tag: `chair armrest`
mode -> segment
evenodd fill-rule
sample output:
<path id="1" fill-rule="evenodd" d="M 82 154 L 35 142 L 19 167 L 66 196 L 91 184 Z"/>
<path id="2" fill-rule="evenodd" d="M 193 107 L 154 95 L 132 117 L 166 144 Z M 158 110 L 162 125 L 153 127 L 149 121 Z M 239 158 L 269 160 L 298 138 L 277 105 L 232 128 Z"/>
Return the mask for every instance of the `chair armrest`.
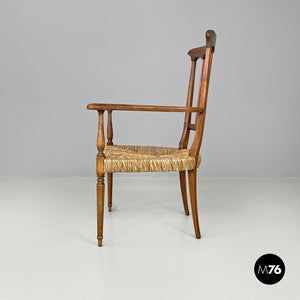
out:
<path id="1" fill-rule="evenodd" d="M 160 106 L 138 105 L 116 104 L 110 104 L 92 103 L 87 106 L 87 109 L 92 110 L 104 111 L 105 110 L 111 111 L 115 110 L 132 111 L 144 111 L 165 112 L 198 112 L 202 113 L 203 109 L 201 108 L 195 107 L 191 107 L 169 106 Z"/>

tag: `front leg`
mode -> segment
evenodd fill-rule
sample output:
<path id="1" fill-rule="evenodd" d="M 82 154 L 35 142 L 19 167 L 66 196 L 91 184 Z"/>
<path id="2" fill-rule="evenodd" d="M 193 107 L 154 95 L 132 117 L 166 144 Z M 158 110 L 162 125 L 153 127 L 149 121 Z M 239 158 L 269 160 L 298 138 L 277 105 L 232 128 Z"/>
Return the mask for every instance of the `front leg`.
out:
<path id="1" fill-rule="evenodd" d="M 98 246 L 100 247 L 102 246 L 103 232 L 103 225 L 104 205 L 104 192 L 105 188 L 104 179 L 105 172 L 104 171 L 104 164 L 105 156 L 104 152 L 105 144 L 105 140 L 103 122 L 103 115 L 104 111 L 98 111 L 99 116 L 98 133 L 97 143 L 98 153 L 96 160 L 97 185 L 97 232 Z"/>
<path id="2" fill-rule="evenodd" d="M 97 174 L 97 232 L 98 246 L 100 247 L 102 246 L 103 232 L 103 227 L 104 207 L 104 193 L 105 189 L 104 176 L 105 174 L 103 173 L 99 173 L 101 174 Z"/>

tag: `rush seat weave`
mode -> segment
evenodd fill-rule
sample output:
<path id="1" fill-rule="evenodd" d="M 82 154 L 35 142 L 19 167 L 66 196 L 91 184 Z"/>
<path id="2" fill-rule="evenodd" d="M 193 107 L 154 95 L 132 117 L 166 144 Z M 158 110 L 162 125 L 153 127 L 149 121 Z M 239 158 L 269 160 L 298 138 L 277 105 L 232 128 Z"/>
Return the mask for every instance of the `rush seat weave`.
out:
<path id="1" fill-rule="evenodd" d="M 105 157 L 104 164 L 104 171 L 113 173 L 114 172 L 157 172 L 180 171 L 191 170 L 195 168 L 196 164 L 195 158 L 189 155 L 189 149 L 182 149 L 163 147 L 141 146 L 118 146 L 115 145 L 111 146 L 106 146 L 104 150 Z M 199 154 L 197 163 L 197 167 L 199 167 L 201 161 L 201 157 Z"/>

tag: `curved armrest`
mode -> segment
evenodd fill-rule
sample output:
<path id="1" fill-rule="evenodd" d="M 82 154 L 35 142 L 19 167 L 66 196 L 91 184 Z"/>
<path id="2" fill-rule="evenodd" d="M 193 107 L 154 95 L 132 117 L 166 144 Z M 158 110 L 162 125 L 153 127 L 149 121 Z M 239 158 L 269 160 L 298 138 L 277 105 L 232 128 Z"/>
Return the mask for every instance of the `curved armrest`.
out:
<path id="1" fill-rule="evenodd" d="M 132 111 L 145 111 L 166 112 L 195 112 L 202 113 L 203 109 L 202 108 L 194 107 L 190 107 L 168 106 L 160 106 L 138 105 L 116 104 L 110 104 L 92 103 L 87 106 L 87 109 L 92 110 L 104 111 L 105 110 L 111 111 L 115 110 Z"/>

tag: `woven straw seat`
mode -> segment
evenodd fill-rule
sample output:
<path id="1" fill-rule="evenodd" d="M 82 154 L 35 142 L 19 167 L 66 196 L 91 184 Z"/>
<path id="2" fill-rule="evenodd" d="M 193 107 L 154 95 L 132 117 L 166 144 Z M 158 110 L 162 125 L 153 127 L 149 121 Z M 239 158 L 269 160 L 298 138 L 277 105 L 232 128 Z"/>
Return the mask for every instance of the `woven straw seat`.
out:
<path id="1" fill-rule="evenodd" d="M 104 168 L 105 172 L 157 172 L 180 171 L 191 170 L 195 168 L 196 162 L 194 157 L 188 155 L 190 150 L 186 149 L 182 149 L 163 147 L 141 146 L 117 146 L 106 146 L 104 150 L 105 157 L 104 164 Z M 199 167 L 201 160 L 200 154 L 196 165 Z"/>

